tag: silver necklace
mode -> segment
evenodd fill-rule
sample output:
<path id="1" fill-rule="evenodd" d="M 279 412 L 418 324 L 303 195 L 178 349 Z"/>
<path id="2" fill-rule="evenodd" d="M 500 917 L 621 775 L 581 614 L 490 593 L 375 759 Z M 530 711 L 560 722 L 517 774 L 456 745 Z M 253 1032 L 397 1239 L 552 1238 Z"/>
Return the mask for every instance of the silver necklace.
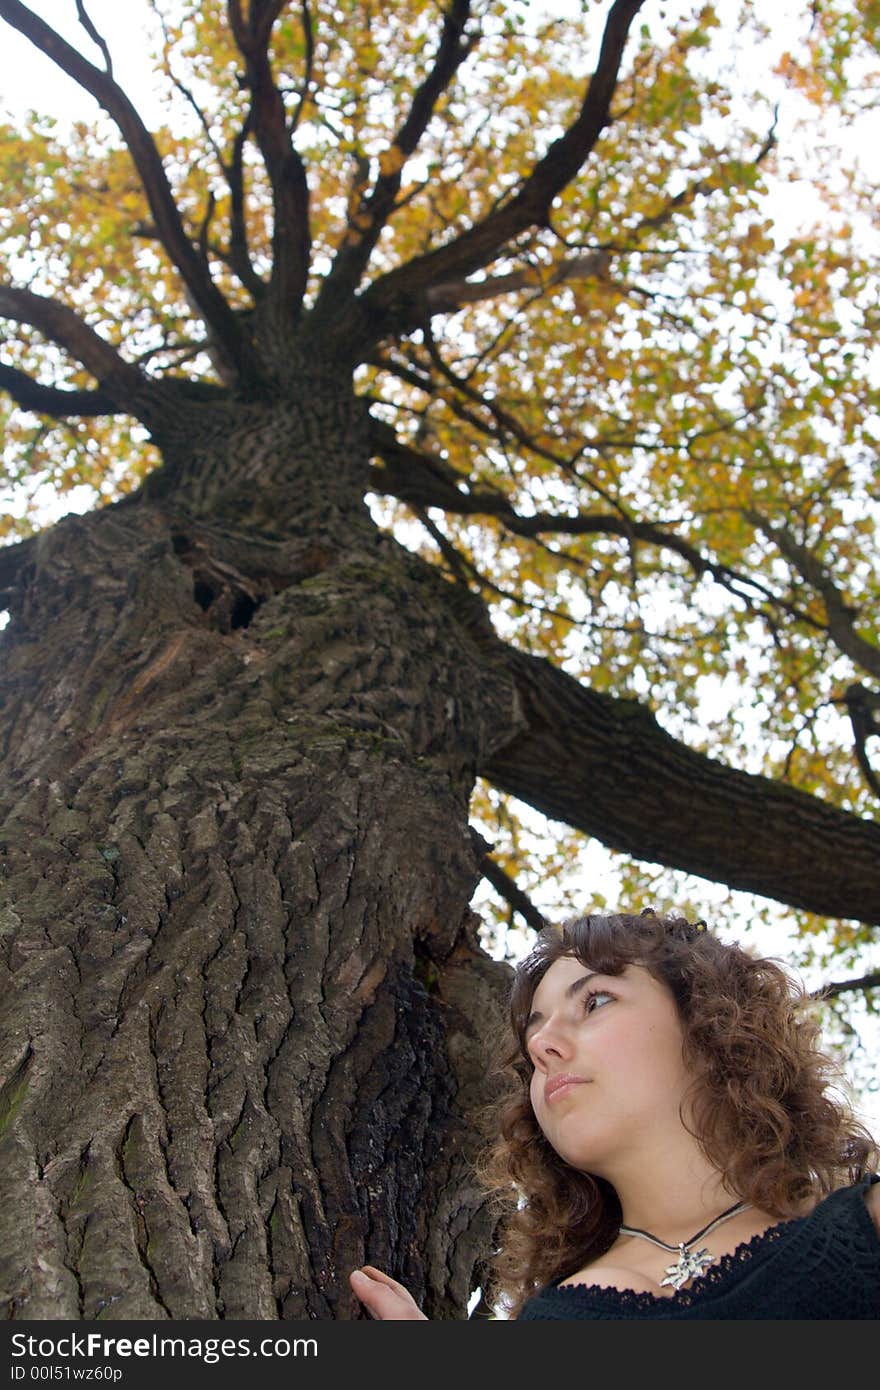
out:
<path id="1" fill-rule="evenodd" d="M 660 1286 L 671 1285 L 677 1290 L 692 1278 L 701 1276 L 706 1268 L 713 1264 L 715 1258 L 707 1249 L 691 1250 L 691 1246 L 722 1223 L 750 1206 L 749 1202 L 739 1201 L 710 1222 L 689 1239 L 676 1245 L 666 1243 L 648 1232 L 623 1225 L 619 1228 L 620 1234 L 643 1238 L 663 1249 L 678 1256 L 677 1260 L 664 1271 L 665 1277 L 660 1282 Z"/>

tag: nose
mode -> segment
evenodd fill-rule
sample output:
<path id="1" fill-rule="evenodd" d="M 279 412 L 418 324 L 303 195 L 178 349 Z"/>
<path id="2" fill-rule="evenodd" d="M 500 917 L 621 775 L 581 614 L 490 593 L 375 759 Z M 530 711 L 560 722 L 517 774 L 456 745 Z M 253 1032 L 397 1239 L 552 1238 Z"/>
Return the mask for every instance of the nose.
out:
<path id="1" fill-rule="evenodd" d="M 561 1060 L 567 1060 L 572 1056 L 573 1046 L 569 1031 L 561 1020 L 550 1018 L 534 1031 L 529 1042 L 529 1050 L 536 1066 L 548 1066 L 553 1062 L 557 1063 Z"/>

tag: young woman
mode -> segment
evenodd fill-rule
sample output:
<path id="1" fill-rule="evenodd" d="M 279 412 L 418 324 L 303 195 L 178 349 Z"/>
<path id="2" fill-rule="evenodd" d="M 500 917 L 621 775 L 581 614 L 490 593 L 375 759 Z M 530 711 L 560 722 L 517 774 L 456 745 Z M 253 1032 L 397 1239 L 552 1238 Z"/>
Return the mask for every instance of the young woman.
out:
<path id="1" fill-rule="evenodd" d="M 590 915 L 544 931 L 515 974 L 510 1004 L 515 1046 L 505 1061 L 513 1084 L 496 1117 L 496 1137 L 478 1168 L 499 1213 L 501 1241 L 490 1299 L 516 1319 L 653 1319 L 880 1318 L 880 1184 L 877 1148 L 837 1088 L 838 1070 L 817 1046 L 818 1025 L 809 1001 L 778 965 L 718 940 L 704 925 L 647 910 L 641 914 Z M 352 1289 L 374 1318 L 424 1318 L 405 1287 L 369 1265 L 349 1276 Z"/>

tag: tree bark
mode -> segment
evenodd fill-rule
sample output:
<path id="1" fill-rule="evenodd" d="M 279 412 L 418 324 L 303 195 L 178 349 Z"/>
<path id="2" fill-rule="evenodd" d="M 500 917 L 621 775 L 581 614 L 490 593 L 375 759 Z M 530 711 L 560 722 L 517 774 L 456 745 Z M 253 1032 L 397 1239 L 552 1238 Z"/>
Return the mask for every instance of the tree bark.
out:
<path id="1" fill-rule="evenodd" d="M 448 584 L 373 527 L 362 500 L 368 457 L 356 402 L 304 391 L 308 409 L 252 407 L 236 433 L 226 415 L 205 409 L 167 425 L 166 465 L 137 499 L 59 523 L 32 547 L 3 640 L 0 878 L 0 1077 L 0 1304 L 10 1319 L 348 1318 L 360 1315 L 345 1277 L 357 1263 L 375 1262 L 406 1283 L 431 1317 L 461 1317 L 492 1233 L 489 1215 L 468 1171 L 476 1144 L 474 1118 L 492 1096 L 489 1031 L 501 1021 L 509 970 L 480 951 L 469 906 L 481 855 L 467 824 L 476 763 L 519 726 L 511 682 L 484 672 L 474 641 L 447 604 Z"/>
<path id="2" fill-rule="evenodd" d="M 471 1175 L 481 1116 L 497 1086 L 491 1067 L 511 971 L 481 951 L 469 905 L 486 848 L 468 827 L 469 800 L 477 773 L 612 844 L 752 887 L 786 901 L 822 890 L 826 910 L 876 920 L 876 825 L 682 748 L 635 702 L 615 701 L 497 640 L 481 602 L 377 530 L 365 508 L 371 443 L 363 405 L 332 371 L 299 361 L 296 399 L 188 402 L 172 392 L 150 407 L 165 463 L 135 496 L 37 535 L 0 569 L 11 620 L 0 641 L 0 1304 L 9 1319 L 342 1319 L 359 1316 L 345 1276 L 366 1261 L 404 1281 L 431 1318 L 461 1318 L 492 1241 L 492 1219 Z"/>
<path id="3" fill-rule="evenodd" d="M 498 662 L 515 682 L 525 726 L 512 742 L 492 753 L 477 770 L 498 788 L 520 798 L 544 814 L 587 832 L 612 848 L 820 914 L 880 925 L 880 821 L 851 814 L 789 785 L 735 769 L 690 748 L 665 732 L 645 705 L 592 690 L 547 661 L 498 643 Z"/>

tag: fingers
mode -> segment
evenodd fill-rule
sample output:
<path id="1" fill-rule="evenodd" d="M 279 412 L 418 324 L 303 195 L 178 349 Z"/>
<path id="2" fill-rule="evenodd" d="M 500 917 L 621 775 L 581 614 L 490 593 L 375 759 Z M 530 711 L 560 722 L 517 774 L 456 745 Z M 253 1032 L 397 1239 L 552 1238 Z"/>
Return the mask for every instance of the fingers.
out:
<path id="1" fill-rule="evenodd" d="M 368 1265 L 361 1266 L 361 1271 L 367 1275 L 372 1279 L 383 1283 L 395 1289 L 406 1297 L 410 1297 L 408 1290 L 401 1284 L 386 1273 L 376 1267 Z"/>
<path id="2" fill-rule="evenodd" d="M 406 1288 L 388 1275 L 372 1266 L 366 1266 L 349 1274 L 350 1287 L 372 1316 L 381 1320 L 427 1320 Z"/>
<path id="3" fill-rule="evenodd" d="M 401 1311 L 405 1305 L 405 1301 L 400 1292 L 385 1281 L 370 1277 L 363 1271 L 355 1271 L 348 1277 L 351 1288 L 373 1317 L 383 1320 L 394 1320 L 402 1315 Z"/>

